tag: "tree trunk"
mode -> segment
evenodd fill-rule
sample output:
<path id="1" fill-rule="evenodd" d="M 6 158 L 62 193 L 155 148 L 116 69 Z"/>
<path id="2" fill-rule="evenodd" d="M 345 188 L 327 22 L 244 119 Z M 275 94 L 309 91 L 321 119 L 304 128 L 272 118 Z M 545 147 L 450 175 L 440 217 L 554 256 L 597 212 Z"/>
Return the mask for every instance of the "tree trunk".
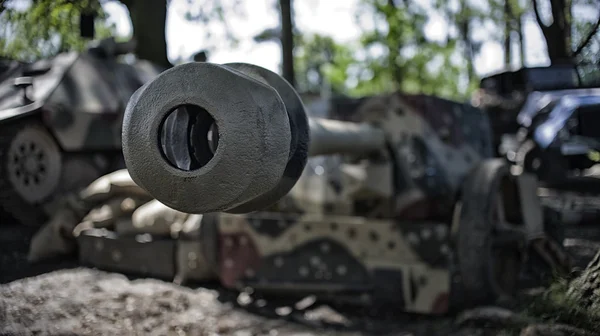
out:
<path id="1" fill-rule="evenodd" d="M 387 24 L 388 22 L 388 31 L 386 39 L 388 41 L 387 45 L 388 51 L 388 68 L 391 70 L 394 83 L 397 89 L 402 89 L 402 84 L 404 80 L 404 69 L 402 65 L 398 64 L 398 60 L 400 57 L 400 45 L 394 45 L 389 43 L 393 34 L 389 25 L 389 23 L 391 20 L 389 16 L 391 14 L 389 13 L 385 13 L 386 19 Z M 389 12 L 395 13 L 398 9 L 394 1 L 395 0 L 387 0 L 387 6 L 392 10 Z"/>
<path id="2" fill-rule="evenodd" d="M 520 50 L 520 62 L 522 67 L 526 67 L 526 51 L 524 42 L 523 23 L 523 15 L 522 15 L 517 19 L 518 38 Z"/>
<path id="3" fill-rule="evenodd" d="M 567 64 L 572 62 L 570 48 L 570 46 L 564 34 L 564 31 L 558 27 L 553 25 L 548 27 L 544 33 L 544 35 L 547 45 L 548 52 L 548 56 L 552 65 L 561 64 Z"/>
<path id="4" fill-rule="evenodd" d="M 463 40 L 465 44 L 465 50 L 467 65 L 467 70 L 469 81 L 475 80 L 477 76 L 476 75 L 474 67 L 474 59 L 475 51 L 472 42 L 470 38 L 470 22 L 472 22 L 468 19 L 461 23 L 461 33 Z"/>
<path id="5" fill-rule="evenodd" d="M 579 308 L 593 312 L 597 312 L 600 308 L 600 277 L 598 276 L 600 273 L 600 251 L 599 251 L 581 274 L 571 282 L 567 294 L 569 299 L 578 303 Z"/>
<path id="6" fill-rule="evenodd" d="M 167 13 L 167 4 L 166 0 L 120 0 L 125 4 L 129 11 L 133 30 L 133 36 L 137 43 L 135 53 L 138 58 L 150 61 L 159 65 L 168 67 L 172 66 L 167 57 L 167 48 L 165 32 Z"/>
<path id="7" fill-rule="evenodd" d="M 510 67 L 511 63 L 512 50 L 511 49 L 511 41 L 512 23 L 513 17 L 511 8 L 510 4 L 510 0 L 505 0 L 504 5 L 504 19 L 505 23 L 504 32 L 504 59 L 506 68 Z"/>
<path id="8" fill-rule="evenodd" d="M 470 25 L 471 21 L 470 14 L 471 10 L 467 1 L 465 0 L 461 0 L 460 3 L 461 19 L 457 23 L 460 38 L 464 44 L 465 48 L 464 50 L 465 56 L 467 63 L 467 72 L 469 80 L 470 81 L 476 80 L 477 76 L 475 72 L 474 65 L 474 55 L 476 54 L 470 35 Z"/>
<path id="9" fill-rule="evenodd" d="M 294 49 L 294 41 L 291 0 L 280 0 L 281 25 L 282 63 L 283 76 L 292 86 L 296 86 L 295 80 L 294 63 L 293 51 Z"/>
<path id="10" fill-rule="evenodd" d="M 550 0 L 552 16 L 552 23 L 549 25 L 544 24 L 540 16 L 537 0 L 533 0 L 533 5 L 536 19 L 541 29 L 547 45 L 548 55 L 552 65 L 573 63 L 573 57 L 571 42 L 571 0 Z"/>

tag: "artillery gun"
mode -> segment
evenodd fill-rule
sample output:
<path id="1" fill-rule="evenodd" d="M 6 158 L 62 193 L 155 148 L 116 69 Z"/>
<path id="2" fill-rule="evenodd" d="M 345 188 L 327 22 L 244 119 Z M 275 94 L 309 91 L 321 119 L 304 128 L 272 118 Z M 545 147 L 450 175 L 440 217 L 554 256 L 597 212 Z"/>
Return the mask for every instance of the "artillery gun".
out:
<path id="1" fill-rule="evenodd" d="M 183 212 L 204 214 L 201 230 L 202 248 L 196 251 L 205 257 L 225 287 L 240 289 L 250 287 L 261 293 L 294 296 L 310 294 L 333 301 L 358 303 L 389 302 L 408 312 L 440 314 L 455 308 L 487 303 L 514 295 L 520 272 L 529 250 L 554 253 L 544 231 L 543 215 L 536 194 L 536 177 L 528 174 L 513 175 L 505 160 L 492 158 L 489 122 L 479 110 L 456 104 L 445 110 L 414 110 L 396 94 L 366 100 L 354 115 L 360 122 L 307 118 L 301 99 L 285 80 L 264 68 L 242 63 L 227 64 L 191 63 L 170 68 L 138 90 L 131 98 L 125 113 L 122 138 L 126 165 L 133 180 L 163 204 Z M 322 165 L 311 165 L 311 161 L 326 157 L 340 158 L 330 175 Z"/>
<path id="2" fill-rule="evenodd" d="M 165 69 L 140 59 L 132 63 L 123 62 L 118 57 L 132 52 L 135 45 L 132 41 L 119 43 L 112 38 L 94 42 L 83 52 L 63 52 L 52 58 L 29 63 L 6 60 L 0 61 L 0 209 L 22 224 L 40 226 L 47 216 L 44 208 L 61 195 L 85 186 L 100 176 L 123 166 L 120 136 L 124 109 L 130 97 L 139 87 Z"/>

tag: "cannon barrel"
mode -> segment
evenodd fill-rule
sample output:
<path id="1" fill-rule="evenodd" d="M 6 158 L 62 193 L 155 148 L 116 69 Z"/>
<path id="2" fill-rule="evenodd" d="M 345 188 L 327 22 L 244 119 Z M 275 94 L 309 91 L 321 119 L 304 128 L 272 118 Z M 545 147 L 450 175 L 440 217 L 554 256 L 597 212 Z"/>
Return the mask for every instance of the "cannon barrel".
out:
<path id="1" fill-rule="evenodd" d="M 315 118 L 307 119 L 303 103 L 293 87 L 277 74 L 258 66 L 242 63 L 220 65 L 209 63 L 188 63 L 171 68 L 140 88 L 129 101 L 124 117 L 122 134 L 125 162 L 133 180 L 166 206 L 188 213 L 205 213 L 216 212 L 243 213 L 259 210 L 276 202 L 289 192 L 303 172 L 308 156 L 338 153 L 359 154 L 381 149 L 385 146 L 385 133 L 372 125 Z"/>
<path id="2" fill-rule="evenodd" d="M 314 156 L 340 153 L 349 154 L 360 154 L 381 149 L 385 144 L 385 135 L 383 131 L 369 124 L 363 123 L 355 123 L 319 118 L 309 118 L 309 133 L 310 137 L 309 152 L 309 156 Z"/>

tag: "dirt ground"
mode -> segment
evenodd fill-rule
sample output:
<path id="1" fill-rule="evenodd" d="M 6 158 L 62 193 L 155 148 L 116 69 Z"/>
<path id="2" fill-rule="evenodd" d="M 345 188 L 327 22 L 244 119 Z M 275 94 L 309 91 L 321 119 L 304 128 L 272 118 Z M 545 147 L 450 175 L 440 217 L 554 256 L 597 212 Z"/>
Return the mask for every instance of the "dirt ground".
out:
<path id="1" fill-rule="evenodd" d="M 323 335 L 404 335 L 553 335 L 548 333 L 526 333 L 525 326 L 536 321 L 525 320 L 518 314 L 497 308 L 472 312 L 458 316 L 434 317 L 410 315 L 388 310 L 357 311 L 351 308 L 334 310 L 326 306 L 317 306 L 301 312 L 259 301 L 242 308 L 236 302 L 236 294 L 225 292 L 216 287 L 208 288 L 188 288 L 153 279 L 129 279 L 123 275 L 78 267 L 73 259 L 32 266 L 25 262 L 26 243 L 33 230 L 4 225 L 0 229 L 0 281 L 5 284 L 0 285 L 0 335 L 221 335 L 244 336 L 265 335 L 274 336 L 293 335 L 300 336 Z M 584 266 L 600 248 L 600 228 L 589 227 L 585 229 L 571 229 L 566 244 L 580 266 Z M 566 331 L 555 335 L 577 335 L 577 331 Z"/>

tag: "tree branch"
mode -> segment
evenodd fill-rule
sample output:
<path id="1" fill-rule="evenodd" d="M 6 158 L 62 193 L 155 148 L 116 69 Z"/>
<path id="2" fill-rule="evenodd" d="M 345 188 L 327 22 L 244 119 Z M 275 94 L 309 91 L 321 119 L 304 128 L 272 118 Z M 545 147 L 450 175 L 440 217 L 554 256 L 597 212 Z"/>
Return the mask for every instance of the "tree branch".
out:
<path id="1" fill-rule="evenodd" d="M 563 0 L 550 0 L 552 19 L 553 21 L 551 25 L 555 25 L 559 27 L 563 30 L 569 23 L 566 22 L 566 12 L 570 10 L 570 8 L 566 8 L 566 2 Z"/>
<path id="2" fill-rule="evenodd" d="M 532 0 L 532 4 L 535 15 L 536 20 L 542 30 L 546 29 L 548 26 L 544 24 L 542 20 L 541 15 L 538 8 L 538 1 L 536 0 Z"/>
<path id="3" fill-rule="evenodd" d="M 600 27 L 600 17 L 599 17 L 596 23 L 593 28 L 592 28 L 588 34 L 585 39 L 582 40 L 578 47 L 573 53 L 572 57 L 577 57 L 590 42 L 597 32 Z"/>

